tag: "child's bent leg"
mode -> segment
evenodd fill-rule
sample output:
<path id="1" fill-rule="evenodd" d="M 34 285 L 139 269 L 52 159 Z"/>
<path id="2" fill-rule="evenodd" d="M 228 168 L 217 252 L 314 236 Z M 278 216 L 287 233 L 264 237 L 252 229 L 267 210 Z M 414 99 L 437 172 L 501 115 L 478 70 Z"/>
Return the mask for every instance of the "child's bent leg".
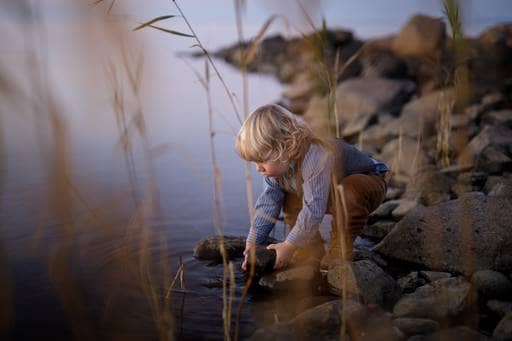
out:
<path id="1" fill-rule="evenodd" d="M 331 235 L 328 253 L 322 261 L 322 267 L 327 267 L 331 259 L 335 257 L 341 257 L 342 241 L 345 240 L 345 248 L 347 260 L 351 258 L 352 244 L 354 240 L 361 232 L 368 219 L 369 214 L 375 210 L 384 200 L 387 188 L 386 182 L 383 177 L 375 175 L 355 174 L 350 176 L 345 177 L 338 186 L 338 190 L 342 199 L 341 202 L 334 203 L 330 209 L 333 215 Z M 344 234 L 342 239 L 339 232 Z M 338 226 L 340 222 L 342 226 Z"/>

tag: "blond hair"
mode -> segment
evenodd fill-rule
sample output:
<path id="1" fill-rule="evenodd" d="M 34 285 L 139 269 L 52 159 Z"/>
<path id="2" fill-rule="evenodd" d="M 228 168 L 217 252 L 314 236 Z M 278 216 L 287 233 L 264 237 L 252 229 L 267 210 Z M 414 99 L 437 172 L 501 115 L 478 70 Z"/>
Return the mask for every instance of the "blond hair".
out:
<path id="1" fill-rule="evenodd" d="M 314 136 L 313 132 L 303 120 L 283 107 L 275 104 L 260 106 L 245 120 L 237 136 L 235 144 L 236 150 L 242 159 L 249 161 L 259 162 L 278 161 L 286 162 L 298 160 L 302 157 L 307 147 L 312 143 L 324 144 L 321 140 Z"/>

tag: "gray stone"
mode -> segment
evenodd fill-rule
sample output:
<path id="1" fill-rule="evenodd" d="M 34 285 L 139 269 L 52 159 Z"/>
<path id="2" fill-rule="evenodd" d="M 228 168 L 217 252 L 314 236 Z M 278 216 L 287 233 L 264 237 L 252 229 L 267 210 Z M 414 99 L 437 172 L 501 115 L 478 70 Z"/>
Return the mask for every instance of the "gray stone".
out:
<path id="1" fill-rule="evenodd" d="M 480 333 L 465 326 L 458 326 L 450 328 L 441 330 L 434 333 L 428 335 L 422 340 L 427 341 L 449 341 L 453 340 L 476 341 L 486 341 L 490 339 L 488 337 Z"/>
<path id="2" fill-rule="evenodd" d="M 451 277 L 451 274 L 446 272 L 428 271 L 419 271 L 419 274 L 421 277 L 426 279 L 428 283 L 434 282 L 440 279 L 447 278 Z"/>
<path id="3" fill-rule="evenodd" d="M 442 321 L 460 316 L 465 313 L 472 303 L 470 293 L 471 285 L 461 277 L 441 279 L 437 281 L 418 288 L 413 293 L 402 296 L 393 309 L 393 313 L 394 317 L 402 317 L 425 318 Z"/>
<path id="4" fill-rule="evenodd" d="M 273 291 L 291 290 L 314 289 L 320 278 L 320 275 L 318 267 L 308 266 L 301 266 L 297 267 L 294 267 L 280 271 L 276 271 L 261 277 L 258 283 L 260 286 Z"/>
<path id="5" fill-rule="evenodd" d="M 280 340 L 287 341 L 296 339 L 301 340 L 334 340 L 346 339 L 347 336 L 351 339 L 368 341 L 373 340 L 398 340 L 398 336 L 395 333 L 391 320 L 388 315 L 380 310 L 368 308 L 353 300 L 348 300 L 343 303 L 339 300 L 325 303 L 303 312 L 293 319 L 287 322 L 277 323 L 271 326 L 259 329 L 251 336 L 250 340 L 258 341 L 261 340 Z M 340 338 L 340 334 L 342 317 L 342 310 L 344 315 L 343 319 L 346 323 L 348 334 Z"/>
<path id="6" fill-rule="evenodd" d="M 491 125 L 495 126 L 504 125 L 512 128 L 512 110 L 510 109 L 504 109 L 506 110 L 492 111 L 487 113 L 483 115 L 482 120 L 481 118 L 482 123 Z"/>
<path id="7" fill-rule="evenodd" d="M 496 327 L 493 333 L 493 338 L 496 340 L 512 340 L 512 313 L 510 313 L 506 315 L 506 316 L 502 318 Z"/>
<path id="8" fill-rule="evenodd" d="M 410 293 L 414 292 L 417 288 L 422 286 L 428 283 L 426 279 L 419 275 L 419 272 L 415 271 L 414 271 L 405 276 L 400 278 L 397 280 L 397 284 L 400 286 L 402 293 Z"/>
<path id="9" fill-rule="evenodd" d="M 407 66 L 406 62 L 395 54 L 389 49 L 376 46 L 370 42 L 363 46 L 360 60 L 362 67 L 361 76 L 371 78 L 381 77 L 388 78 L 407 78 Z"/>
<path id="10" fill-rule="evenodd" d="M 400 288 L 392 277 L 385 272 L 373 262 L 369 260 L 356 261 L 351 263 L 343 262 L 340 260 L 335 260 L 330 264 L 327 277 L 330 292 L 341 296 L 343 285 L 346 285 L 347 293 L 351 296 L 360 296 L 365 303 L 377 304 L 383 307 L 391 307 L 399 297 L 400 293 Z"/>
<path id="11" fill-rule="evenodd" d="M 382 204 L 374 211 L 369 215 L 368 219 L 368 223 L 370 224 L 378 220 L 391 217 L 392 210 L 393 211 L 400 204 L 396 201 L 387 201 Z"/>
<path id="12" fill-rule="evenodd" d="M 374 239 L 379 240 L 383 239 L 395 226 L 396 222 L 391 220 L 380 220 L 375 222 L 370 225 L 365 225 L 361 233 L 363 236 Z"/>
<path id="13" fill-rule="evenodd" d="M 488 269 L 505 272 L 503 267 L 511 265 L 505 261 L 512 255 L 512 230 L 509 225 L 512 220 L 512 202 L 496 197 L 489 197 L 479 193 L 469 193 L 459 198 L 427 208 L 421 206 L 408 213 L 380 243 L 375 246 L 374 250 L 386 256 L 405 261 L 420 264 L 431 270 L 461 273 L 469 275 L 478 270 Z"/>
<path id="14" fill-rule="evenodd" d="M 512 302 L 501 301 L 497 300 L 489 300 L 486 304 L 487 308 L 497 316 L 501 319 L 502 318 L 510 313 L 512 313 Z"/>
<path id="15" fill-rule="evenodd" d="M 509 176 L 508 178 L 503 178 L 495 185 L 492 188 L 488 194 L 490 196 L 500 197 L 507 198 L 511 198 L 512 196 L 512 177 Z"/>
<path id="16" fill-rule="evenodd" d="M 417 198 L 422 205 L 429 206 L 433 205 L 450 200 L 450 190 L 454 183 L 453 179 L 445 174 L 440 172 L 435 166 L 428 166 L 430 167 L 425 167 L 411 178 L 411 180 L 407 186 L 405 197 L 408 198 Z"/>
<path id="17" fill-rule="evenodd" d="M 398 220 L 402 218 L 408 213 L 414 209 L 419 206 L 424 206 L 417 204 L 419 203 L 415 200 L 400 199 L 400 200 L 395 201 L 399 204 L 398 205 L 392 212 L 392 217 L 396 220 Z"/>
<path id="18" fill-rule="evenodd" d="M 388 187 L 386 194 L 386 200 L 394 200 L 400 198 L 404 192 L 404 188 Z"/>
<path id="19" fill-rule="evenodd" d="M 194 257 L 201 260 L 207 260 L 219 262 L 222 262 L 222 255 L 220 250 L 221 241 L 223 241 L 227 257 L 230 260 L 235 258 L 242 257 L 245 249 L 245 237 L 229 236 L 210 236 L 199 241 L 194 250 Z"/>
<path id="20" fill-rule="evenodd" d="M 352 260 L 353 262 L 363 260 L 369 260 L 373 262 L 378 265 L 378 266 L 383 268 L 387 266 L 387 262 L 378 254 L 372 251 L 367 249 L 363 249 L 355 247 L 353 250 L 352 256 Z"/>
<path id="21" fill-rule="evenodd" d="M 394 325 L 407 335 L 424 334 L 431 333 L 437 331 L 440 327 L 438 322 L 430 319 L 418 318 L 398 318 L 393 321 Z"/>
<path id="22" fill-rule="evenodd" d="M 490 270 L 481 270 L 474 273 L 471 278 L 471 282 L 474 287 L 477 291 L 481 298 L 486 300 L 493 299 L 497 299 L 506 300 L 512 298 L 512 282 L 503 274 L 499 272 Z"/>
<path id="23" fill-rule="evenodd" d="M 400 139 L 398 138 L 389 142 L 383 146 L 381 153 L 376 158 L 385 162 L 390 166 L 393 171 L 393 176 L 403 175 L 409 178 L 416 174 L 419 169 L 430 163 L 429 158 L 421 146 L 419 145 L 417 140 L 406 136 L 404 136 Z"/>

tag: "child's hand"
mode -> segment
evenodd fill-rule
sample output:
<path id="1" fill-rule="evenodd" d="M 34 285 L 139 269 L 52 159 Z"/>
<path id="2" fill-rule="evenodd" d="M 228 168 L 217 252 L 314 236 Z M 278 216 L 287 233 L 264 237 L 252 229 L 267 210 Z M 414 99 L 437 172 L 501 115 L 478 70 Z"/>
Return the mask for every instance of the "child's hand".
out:
<path id="1" fill-rule="evenodd" d="M 290 262 L 294 252 L 298 248 L 287 241 L 283 241 L 285 242 L 274 244 L 267 245 L 267 249 L 274 249 L 276 252 L 276 259 L 274 269 L 282 269 L 286 267 Z"/>
<path id="2" fill-rule="evenodd" d="M 244 260 L 241 266 L 241 268 L 245 271 L 247 271 L 247 264 L 250 257 L 251 250 L 255 248 L 255 244 L 250 242 L 246 242 L 246 244 L 244 252 Z"/>

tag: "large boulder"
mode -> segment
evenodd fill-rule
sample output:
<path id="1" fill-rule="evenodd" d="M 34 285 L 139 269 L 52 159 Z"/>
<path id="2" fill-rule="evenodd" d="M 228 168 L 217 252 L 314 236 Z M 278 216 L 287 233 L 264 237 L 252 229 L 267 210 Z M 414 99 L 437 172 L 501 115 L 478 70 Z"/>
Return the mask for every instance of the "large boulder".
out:
<path id="1" fill-rule="evenodd" d="M 344 262 L 340 260 L 335 260 L 330 264 L 327 278 L 330 292 L 338 295 L 342 295 L 343 285 L 346 286 L 347 293 L 351 296 L 360 296 L 365 303 L 377 304 L 384 307 L 391 307 L 400 296 L 400 288 L 392 277 L 385 272 L 373 262 L 369 260 L 363 260 L 350 263 Z"/>
<path id="2" fill-rule="evenodd" d="M 432 56 L 443 48 L 446 36 L 445 33 L 445 24 L 441 18 L 435 18 L 423 15 L 415 15 L 404 25 L 394 40 L 393 45 L 394 52 L 401 56 L 414 57 L 424 57 Z"/>
<path id="3" fill-rule="evenodd" d="M 420 206 L 409 212 L 379 244 L 375 246 L 375 251 L 392 258 L 418 264 L 434 270 L 463 273 L 469 275 L 478 270 L 490 269 L 498 271 L 506 271 L 511 268 L 512 252 L 512 230 L 509 225 L 512 220 L 512 202 L 498 197 L 488 197 L 481 193 L 466 193 L 458 199 L 439 204 L 428 208 Z"/>

